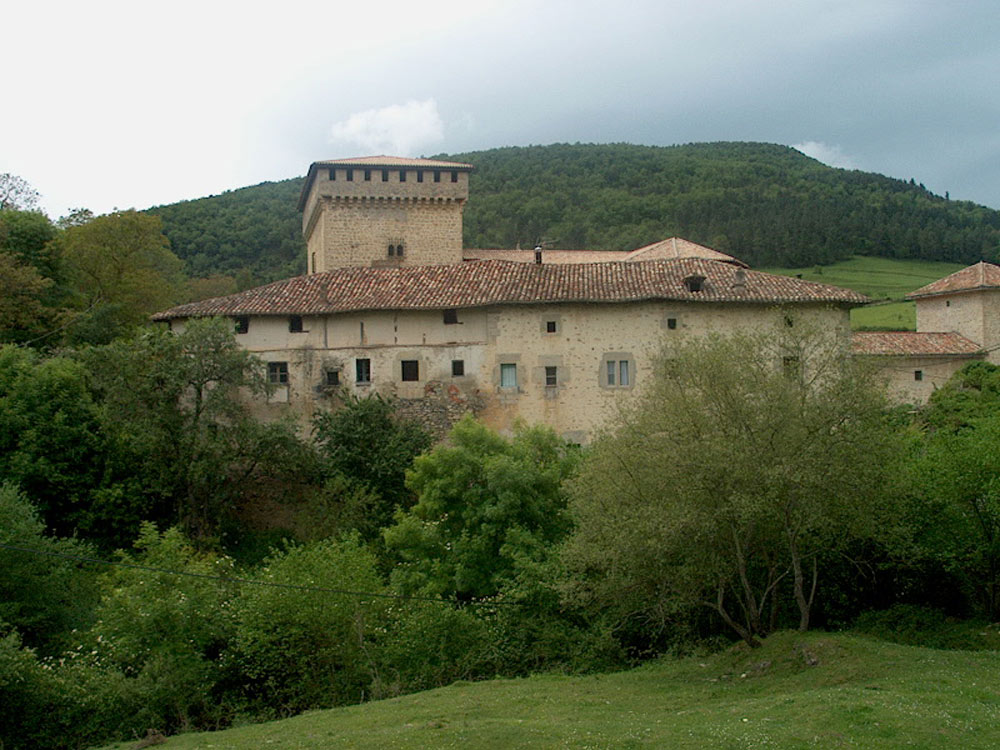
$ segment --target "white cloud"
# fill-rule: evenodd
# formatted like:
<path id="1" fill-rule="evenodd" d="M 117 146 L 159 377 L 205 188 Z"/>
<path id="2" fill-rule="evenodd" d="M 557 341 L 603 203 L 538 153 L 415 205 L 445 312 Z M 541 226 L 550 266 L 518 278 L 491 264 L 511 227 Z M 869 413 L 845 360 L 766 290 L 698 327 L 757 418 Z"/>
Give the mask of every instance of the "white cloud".
<path id="1" fill-rule="evenodd" d="M 383 154 L 405 156 L 414 156 L 417 150 L 443 140 L 443 124 L 434 98 L 421 101 L 410 100 L 404 103 L 355 113 L 332 126 L 330 134 L 332 143 L 358 148 L 370 154 Z"/>
<path id="2" fill-rule="evenodd" d="M 853 158 L 843 152 L 839 146 L 816 141 L 807 141 L 792 145 L 793 148 L 829 166 L 847 169 L 858 169 L 857 164 Z"/>

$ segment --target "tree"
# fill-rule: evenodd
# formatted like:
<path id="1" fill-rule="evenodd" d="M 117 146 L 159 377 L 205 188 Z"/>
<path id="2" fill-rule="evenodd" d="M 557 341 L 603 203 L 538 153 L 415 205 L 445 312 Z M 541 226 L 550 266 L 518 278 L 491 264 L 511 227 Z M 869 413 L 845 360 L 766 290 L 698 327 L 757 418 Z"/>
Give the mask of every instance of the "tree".
<path id="1" fill-rule="evenodd" d="M 418 423 L 397 417 L 394 402 L 378 395 L 362 398 L 345 393 L 343 404 L 336 411 L 316 414 L 313 421 L 313 435 L 325 463 L 324 472 L 330 476 L 340 475 L 377 495 L 376 506 L 369 505 L 365 532 L 367 537 L 390 524 L 396 508 L 406 509 L 412 505 L 413 494 L 405 485 L 407 471 L 416 457 L 431 445 L 431 436 Z"/>
<path id="2" fill-rule="evenodd" d="M 128 327 L 144 322 L 151 313 L 169 306 L 178 300 L 182 293 L 183 278 L 181 261 L 171 252 L 159 218 L 131 210 L 101 216 L 65 230 L 57 242 L 68 279 L 76 300 L 76 307 L 89 313 L 111 312 L 103 338 L 94 343 L 105 343 Z"/>
<path id="3" fill-rule="evenodd" d="M 173 522 L 179 519 L 193 538 L 202 543 L 213 540 L 222 519 L 235 509 L 239 499 L 257 483 L 280 476 L 294 482 L 309 454 L 287 423 L 260 424 L 251 417 L 247 399 L 264 397 L 267 387 L 262 362 L 235 343 L 231 321 L 220 319 L 189 320 L 181 331 L 175 333 L 161 328 L 147 329 L 131 339 L 89 349 L 81 356 L 93 375 L 106 433 L 114 446 L 114 462 L 108 473 L 116 479 L 104 494 L 110 518 L 127 515 L 133 528 L 139 518 Z M 124 513 L 138 495 L 144 502 Z"/>
<path id="4" fill-rule="evenodd" d="M 0 178 L 0 210 L 9 209 L 28 211 L 35 209 L 40 198 L 40 194 L 25 179 L 9 173 L 1 173 Z"/>
<path id="5" fill-rule="evenodd" d="M 396 524 L 384 531 L 386 545 L 403 560 L 392 574 L 393 582 L 404 591 L 453 596 L 464 599 L 494 596 L 513 574 L 517 557 L 554 544 L 570 530 L 562 484 L 576 467 L 578 455 L 548 427 L 520 427 L 509 441 L 468 416 L 455 425 L 446 442 L 416 459 L 406 485 L 417 494 L 418 501 L 409 511 L 397 513 Z"/>
<path id="6" fill-rule="evenodd" d="M 0 252 L 0 337 L 8 340 L 27 336 L 29 331 L 33 331 L 39 320 L 46 317 L 47 310 L 42 301 L 43 294 L 51 284 L 50 280 L 41 276 L 35 268 L 19 261 L 17 257 L 5 252 Z"/>
<path id="7" fill-rule="evenodd" d="M 893 441 L 884 414 L 884 398 L 871 375 L 847 355 L 835 334 L 817 335 L 793 320 L 794 326 L 772 333 L 713 336 L 665 348 L 656 364 L 654 381 L 638 402 L 625 409 L 613 429 L 597 440 L 572 488 L 572 513 L 578 525 L 563 554 L 578 579 L 572 594 L 615 613 L 624 620 L 639 619 L 659 628 L 697 620 L 697 608 L 707 607 L 751 646 L 775 627 L 781 605 L 790 599 L 798 611 L 798 628 L 808 629 L 819 580 L 819 558 L 855 535 L 869 533 L 878 515 L 880 492 L 893 458 Z"/>

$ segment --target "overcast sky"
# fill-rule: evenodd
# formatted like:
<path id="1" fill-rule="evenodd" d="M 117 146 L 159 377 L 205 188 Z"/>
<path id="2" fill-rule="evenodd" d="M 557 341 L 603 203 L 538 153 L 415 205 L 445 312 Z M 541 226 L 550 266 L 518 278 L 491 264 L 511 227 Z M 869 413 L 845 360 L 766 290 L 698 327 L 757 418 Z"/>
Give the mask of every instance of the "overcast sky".
<path id="1" fill-rule="evenodd" d="M 384 0 L 363 4 L 339 0 L 266 2 L 93 0 L 87 3 L 34 1 L 5 6 L 2 16 L 5 77 L 0 100 L 0 171 L 21 175 L 41 193 L 43 207 L 53 219 L 78 206 L 102 213 L 118 208 L 144 208 L 304 174 L 312 161 L 384 153 L 414 156 L 553 142 L 624 142 L 655 145 L 724 140 L 763 141 L 791 145 L 829 164 L 918 180 L 935 192 L 1000 208 L 1000 7 L 998 0 L 694 0 L 530 2 L 523 0 Z"/>

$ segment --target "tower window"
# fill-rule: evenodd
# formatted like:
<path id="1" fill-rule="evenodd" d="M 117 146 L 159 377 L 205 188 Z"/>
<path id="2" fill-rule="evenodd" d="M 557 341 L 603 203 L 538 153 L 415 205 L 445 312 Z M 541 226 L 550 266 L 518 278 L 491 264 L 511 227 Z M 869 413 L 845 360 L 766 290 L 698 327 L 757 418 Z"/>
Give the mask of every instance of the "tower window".
<path id="1" fill-rule="evenodd" d="M 364 172 L 364 180 L 367 181 L 371 181 L 371 170 L 369 169 L 365 169 Z"/>
<path id="2" fill-rule="evenodd" d="M 268 382 L 273 385 L 286 385 L 288 382 L 288 366 L 287 362 L 268 362 Z"/>
<path id="3" fill-rule="evenodd" d="M 390 244 L 388 247 L 388 256 L 390 257 L 394 257 L 395 255 L 395 246 Z"/>
<path id="4" fill-rule="evenodd" d="M 389 180 L 389 171 L 387 170 L 382 170 L 382 181 L 384 182 L 388 182 Z"/>
<path id="5" fill-rule="evenodd" d="M 458 172 L 456 171 L 452 171 L 451 174 L 451 182 L 453 183 L 457 183 L 458 181 Z"/>
<path id="6" fill-rule="evenodd" d="M 354 175 L 354 173 L 353 169 L 347 169 L 346 172 L 346 180 L 349 181 L 353 181 Z"/>
<path id="7" fill-rule="evenodd" d="M 435 170 L 434 173 L 434 182 L 438 184 L 441 180 L 441 171 L 439 170 Z"/>
<path id="8" fill-rule="evenodd" d="M 516 363 L 504 363 L 500 365 L 500 387 L 513 389 L 517 387 L 517 367 Z"/>
<path id="9" fill-rule="evenodd" d="M 298 333 L 303 332 L 303 320 L 301 316 L 297 315 L 293 315 L 289 317 L 289 332 L 294 333 Z"/>
<path id="10" fill-rule="evenodd" d="M 399 181 L 402 182 L 406 182 L 407 178 L 407 174 L 405 170 L 400 170 L 399 173 Z"/>
<path id="11" fill-rule="evenodd" d="M 557 333 L 557 321 L 553 320 L 549 320 L 545 322 L 546 328 L 546 333 Z"/>
<path id="12" fill-rule="evenodd" d="M 416 174 L 418 183 L 422 183 L 424 180 L 424 174 L 423 170 L 417 170 Z"/>
<path id="13" fill-rule="evenodd" d="M 336 181 L 336 169 L 334 168 L 330 168 L 329 171 L 329 180 L 332 181 Z"/>
<path id="14" fill-rule="evenodd" d="M 669 330 L 675 330 L 677 327 L 677 318 L 667 318 L 667 326 Z"/>
<path id="15" fill-rule="evenodd" d="M 452 372 L 452 377 L 460 377 L 464 376 L 464 360 L 452 360 L 451 366 Z"/>
<path id="16" fill-rule="evenodd" d="M 419 381 L 419 360 L 401 360 L 401 377 L 402 381 Z"/>
<path id="17" fill-rule="evenodd" d="M 545 387 L 553 387 L 557 385 L 557 366 L 545 366 Z"/>

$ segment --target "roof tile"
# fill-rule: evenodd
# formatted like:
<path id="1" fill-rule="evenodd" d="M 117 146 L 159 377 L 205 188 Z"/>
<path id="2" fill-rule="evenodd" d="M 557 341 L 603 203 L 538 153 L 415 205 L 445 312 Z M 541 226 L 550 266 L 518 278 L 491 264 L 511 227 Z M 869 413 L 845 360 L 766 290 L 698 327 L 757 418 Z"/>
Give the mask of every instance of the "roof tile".
<path id="1" fill-rule="evenodd" d="M 852 350 L 855 354 L 893 356 L 939 356 L 948 355 L 971 356 L 981 353 L 982 348 L 974 342 L 955 332 L 853 332 L 852 337 Z"/>
<path id="2" fill-rule="evenodd" d="M 1000 288 L 1000 266 L 982 261 L 922 287 L 906 295 L 907 299 L 914 299 L 930 296 L 993 288 Z"/>

